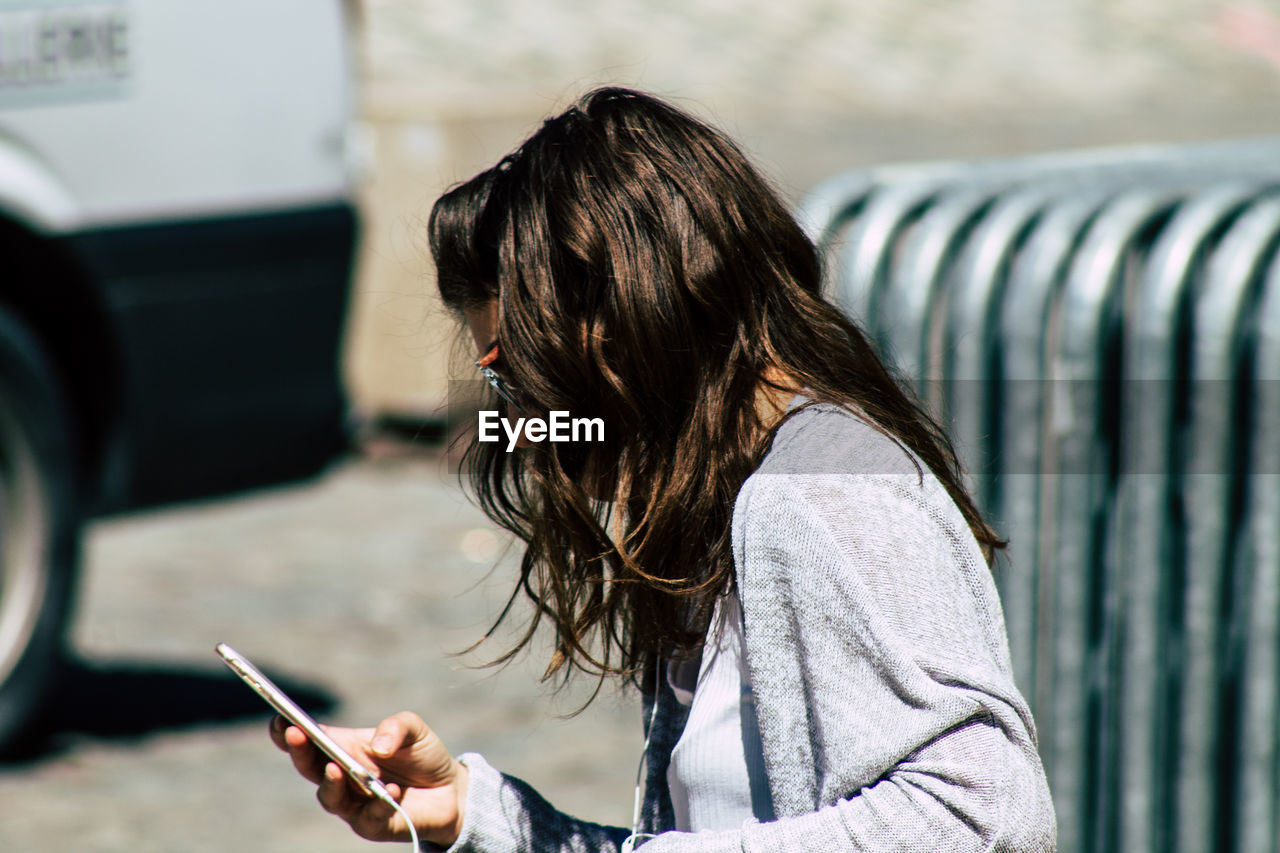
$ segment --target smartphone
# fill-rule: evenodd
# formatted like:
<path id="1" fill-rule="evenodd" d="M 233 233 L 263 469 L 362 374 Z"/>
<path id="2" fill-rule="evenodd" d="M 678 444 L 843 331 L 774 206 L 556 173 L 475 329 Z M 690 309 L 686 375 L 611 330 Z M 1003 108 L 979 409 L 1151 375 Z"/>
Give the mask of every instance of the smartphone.
<path id="1" fill-rule="evenodd" d="M 249 661 L 225 643 L 219 643 L 216 648 L 218 654 L 229 668 L 285 718 L 304 732 L 314 745 L 343 769 L 359 789 L 365 794 L 393 804 L 394 800 L 382 782 L 367 768 L 352 757 L 321 729 L 317 723 L 257 668 Z"/>

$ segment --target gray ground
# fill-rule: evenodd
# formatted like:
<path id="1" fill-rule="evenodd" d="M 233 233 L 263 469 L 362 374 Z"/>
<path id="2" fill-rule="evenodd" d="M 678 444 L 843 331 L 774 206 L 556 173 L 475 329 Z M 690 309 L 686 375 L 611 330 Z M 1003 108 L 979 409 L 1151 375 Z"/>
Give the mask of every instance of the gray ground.
<path id="1" fill-rule="evenodd" d="M 499 767 L 528 779 L 560 807 L 593 819 L 621 823 L 629 817 L 635 769 L 641 745 L 639 712 L 633 700 L 609 689 L 586 713 L 570 721 L 556 717 L 577 707 L 569 695 L 554 697 L 536 682 L 541 668 L 531 658 L 500 672 L 470 669 L 448 654 L 482 635 L 513 574 L 509 556 L 486 582 L 485 575 L 502 543 L 438 459 L 423 456 L 348 460 L 313 484 L 97 523 L 88 538 L 75 644 L 83 659 L 56 712 L 58 734 L 30 764 L 0 767 L 0 851 L 265 851 L 350 851 L 378 849 L 317 808 L 312 792 L 265 737 L 266 706 L 225 672 L 212 649 L 225 640 L 255 660 L 293 694 L 308 698 L 324 720 L 366 725 L 405 707 L 422 713 L 455 751 L 478 750 Z"/>

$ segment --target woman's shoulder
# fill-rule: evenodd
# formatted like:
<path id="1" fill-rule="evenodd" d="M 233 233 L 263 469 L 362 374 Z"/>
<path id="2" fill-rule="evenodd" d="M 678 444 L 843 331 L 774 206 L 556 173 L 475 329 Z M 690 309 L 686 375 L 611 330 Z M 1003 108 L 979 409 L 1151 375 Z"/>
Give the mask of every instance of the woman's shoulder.
<path id="1" fill-rule="evenodd" d="M 756 475 L 799 474 L 828 475 L 911 475 L 917 478 L 928 469 L 900 441 L 874 426 L 865 416 L 853 409 L 830 403 L 810 402 L 798 396 L 792 403 L 792 413 L 778 429 L 771 447 L 757 470 Z"/>
<path id="2" fill-rule="evenodd" d="M 931 543 L 981 559 L 981 552 L 961 511 L 943 485 L 924 462 L 896 438 L 879 429 L 858 411 L 832 404 L 810 402 L 798 397 L 789 419 L 779 427 L 772 446 L 754 473 L 746 480 L 734 504 L 735 525 L 772 529 L 804 525 L 857 532 L 862 536 L 912 538 L 922 545 Z"/>
<path id="3" fill-rule="evenodd" d="M 965 625 L 974 628 L 969 648 L 1005 671 L 1008 655 L 998 597 L 986 559 L 964 516 L 944 486 L 921 460 L 851 410 L 819 403 L 798 411 L 779 429 L 773 449 L 740 490 L 733 512 L 735 568 L 746 611 L 808 613 L 801 621 L 817 630 L 822 624 L 837 624 L 874 642 L 907 642 L 936 650 Z"/>

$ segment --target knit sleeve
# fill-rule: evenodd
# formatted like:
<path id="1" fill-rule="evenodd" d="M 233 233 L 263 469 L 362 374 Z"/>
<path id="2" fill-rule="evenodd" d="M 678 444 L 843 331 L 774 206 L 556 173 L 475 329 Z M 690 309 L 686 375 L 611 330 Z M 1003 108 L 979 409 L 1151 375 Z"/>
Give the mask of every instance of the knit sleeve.
<path id="1" fill-rule="evenodd" d="M 734 517 L 735 562 L 745 618 L 747 664 L 755 691 L 766 765 L 778 821 L 749 825 L 723 849 L 860 850 L 917 849 L 1051 851 L 1057 830 L 1028 707 L 1014 685 L 998 598 L 980 549 L 944 488 L 927 473 L 817 473 L 793 470 L 787 473 L 757 472 L 744 486 Z"/>
<path id="2" fill-rule="evenodd" d="M 497 771 L 477 753 L 468 753 L 458 757 L 468 768 L 469 779 L 463 825 L 459 836 L 447 853 L 522 853 L 527 850 L 545 853 L 616 853 L 629 833 L 627 829 L 602 825 L 572 817 L 557 810 L 524 781 Z M 436 845 L 422 844 L 422 851 L 441 851 L 446 849 Z"/>

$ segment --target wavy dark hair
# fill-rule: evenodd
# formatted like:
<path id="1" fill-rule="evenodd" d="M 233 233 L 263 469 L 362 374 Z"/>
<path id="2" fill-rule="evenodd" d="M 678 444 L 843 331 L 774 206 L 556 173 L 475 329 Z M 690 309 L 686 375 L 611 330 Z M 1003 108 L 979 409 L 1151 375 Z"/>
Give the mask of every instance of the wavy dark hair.
<path id="1" fill-rule="evenodd" d="M 731 518 L 736 494 L 767 451 L 778 423 L 768 424 L 756 406 L 762 387 L 804 391 L 809 399 L 848 407 L 916 454 L 953 497 L 989 560 L 1003 545 L 966 494 L 955 453 L 943 430 L 901 389 L 857 327 L 822 297 L 819 255 L 786 206 L 732 142 L 704 123 L 649 94 L 603 87 L 551 119 L 498 164 L 444 194 L 433 207 L 428 231 L 441 295 L 458 312 L 497 300 L 501 370 L 531 411 L 564 410 L 605 421 L 605 441 L 591 444 L 539 444 L 509 454 L 501 443 L 472 444 L 464 469 L 486 515 L 526 543 L 518 584 L 495 626 L 504 620 L 523 589 L 535 613 L 505 661 L 527 646 L 543 619 L 553 624 L 555 649 L 546 676 L 578 670 L 635 677 L 655 655 L 679 655 L 701 646 L 716 597 L 732 586 Z"/>

